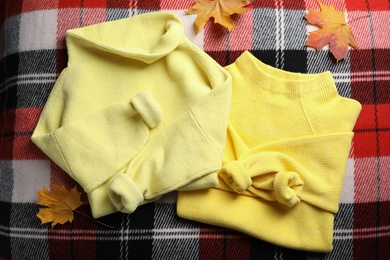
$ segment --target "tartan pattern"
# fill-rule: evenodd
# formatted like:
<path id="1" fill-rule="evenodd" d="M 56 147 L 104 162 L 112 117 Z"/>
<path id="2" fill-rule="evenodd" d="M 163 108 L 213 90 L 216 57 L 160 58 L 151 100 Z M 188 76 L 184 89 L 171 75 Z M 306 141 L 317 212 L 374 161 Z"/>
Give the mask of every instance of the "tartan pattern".
<path id="1" fill-rule="evenodd" d="M 241 15 L 233 15 L 237 28 L 229 33 L 222 27 L 209 22 L 199 34 L 195 35 L 193 25 L 196 15 L 186 16 L 183 11 L 193 4 L 193 0 L 152 0 L 148 1 L 126 0 L 0 0 L 0 191 L 0 259 L 187 259 L 390 259 L 390 142 L 390 2 L 386 0 L 323 0 L 323 4 L 332 4 L 339 10 L 346 8 L 346 13 L 361 51 L 351 50 L 346 60 L 335 63 L 326 48 L 318 52 L 304 46 L 308 31 L 315 29 L 306 23 L 302 17 L 309 8 L 319 9 L 316 0 L 256 0 L 251 10 Z M 185 35 L 222 65 L 229 65 L 245 50 L 249 50 L 258 58 L 269 65 L 289 71 L 308 73 L 331 71 L 341 95 L 356 99 L 363 104 L 363 109 L 357 122 L 340 204 L 340 209 L 335 218 L 333 251 L 329 255 L 285 249 L 231 230 L 206 225 L 177 218 L 175 211 L 175 193 L 169 194 L 159 201 L 141 207 L 131 215 L 117 213 L 100 219 L 104 223 L 115 226 L 114 230 L 106 228 L 81 216 L 76 216 L 74 221 L 51 229 L 48 225 L 42 225 L 35 215 L 38 211 L 36 191 L 48 186 L 52 183 L 64 185 L 69 189 L 75 185 L 74 181 L 53 163 L 29 140 L 47 98 L 58 76 L 67 63 L 64 35 L 67 29 L 128 17 L 141 13 L 168 9 L 178 14 L 185 22 Z M 83 205 L 81 211 L 90 215 L 89 206 Z"/>

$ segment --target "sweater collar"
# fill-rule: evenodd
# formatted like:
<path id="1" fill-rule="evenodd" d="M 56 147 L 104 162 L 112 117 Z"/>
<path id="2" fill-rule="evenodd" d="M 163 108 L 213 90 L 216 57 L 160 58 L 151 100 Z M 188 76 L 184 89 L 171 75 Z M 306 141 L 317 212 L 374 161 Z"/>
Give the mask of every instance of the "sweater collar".
<path id="1" fill-rule="evenodd" d="M 256 95 L 258 91 L 257 88 L 262 88 L 272 92 L 284 94 L 292 98 L 299 98 L 310 95 L 326 99 L 338 93 L 331 72 L 327 71 L 321 73 L 307 74 L 285 71 L 265 64 L 255 57 L 249 51 L 245 51 L 237 59 L 234 64 L 228 65 L 229 68 L 237 71 L 239 80 L 247 83 L 245 84 L 241 84 L 245 89 L 246 92 L 250 91 L 252 95 Z"/>
<path id="2" fill-rule="evenodd" d="M 88 45 L 107 52 L 142 61 L 149 64 L 154 62 L 168 54 L 178 46 L 184 35 L 183 24 L 177 15 L 167 12 L 151 12 L 124 19 L 102 23 L 81 28 L 74 29 L 67 31 L 67 38 L 72 38 L 77 39 Z"/>

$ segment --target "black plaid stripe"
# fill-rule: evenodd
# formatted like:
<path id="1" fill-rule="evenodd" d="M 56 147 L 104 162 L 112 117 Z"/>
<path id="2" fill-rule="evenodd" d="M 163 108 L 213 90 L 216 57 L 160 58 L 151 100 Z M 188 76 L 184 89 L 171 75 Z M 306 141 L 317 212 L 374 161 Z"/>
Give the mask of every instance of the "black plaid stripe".
<path id="1" fill-rule="evenodd" d="M 129 216 L 130 220 L 130 226 L 129 231 L 132 231 L 132 238 L 128 244 L 129 255 L 137 259 L 150 259 L 152 254 L 153 242 L 153 236 L 154 208 L 154 204 L 147 204 L 142 206 Z"/>
<path id="2" fill-rule="evenodd" d="M 18 70 L 18 77 L 24 76 L 28 78 L 27 76 L 38 75 L 44 79 L 44 77 L 53 77 L 56 73 L 56 50 L 51 49 L 49 50 L 33 50 L 29 51 L 19 52 L 19 58 L 20 64 Z M 49 78 L 52 80 L 54 78 Z M 55 79 L 54 80 L 52 83 L 54 83 Z"/>
<path id="3" fill-rule="evenodd" d="M 17 97 L 16 80 L 18 72 L 19 62 L 19 57 L 16 53 L 8 56 L 1 60 L 1 64 L 2 73 L 1 73 L 4 78 L 0 83 L 0 112 L 4 112 L 10 109 L 16 108 L 17 104 Z M 12 122 L 12 118 L 9 118 L 7 123 Z M 4 122 L 4 127 L 6 122 Z"/>
<path id="4" fill-rule="evenodd" d="M 128 242 L 124 238 L 124 232 L 125 226 L 122 222 L 122 218 L 125 218 L 125 215 L 118 213 L 98 219 L 104 223 L 115 227 L 115 230 L 113 231 L 109 229 L 99 228 L 96 235 L 96 247 L 98 259 L 120 259 L 120 253 Z M 126 226 L 126 231 L 128 228 Z"/>
<path id="5" fill-rule="evenodd" d="M 115 227 L 115 230 L 100 228 L 96 235 L 96 243 L 97 255 L 99 259 L 151 259 L 153 243 L 153 234 L 154 204 L 147 204 L 142 206 L 141 206 L 131 215 L 127 214 L 117 213 L 98 219 L 104 223 Z"/>
<path id="6" fill-rule="evenodd" d="M 40 225 L 39 219 L 35 216 L 38 212 L 38 205 L 31 203 L 12 203 L 10 225 L 11 230 L 10 234 L 10 238 L 12 246 L 12 257 L 15 259 L 23 259 L 27 256 L 35 256 L 39 259 L 47 259 L 48 257 L 47 252 L 48 244 L 46 227 Z"/>
<path id="7" fill-rule="evenodd" d="M 43 107 L 57 78 L 55 70 L 56 68 L 56 55 L 55 50 L 42 50 L 40 51 L 31 51 L 20 53 L 19 56 L 20 63 L 19 70 L 19 74 L 17 82 L 18 94 L 18 108 L 25 107 Z"/>
<path id="8" fill-rule="evenodd" d="M 307 72 L 306 59 L 306 51 L 302 50 L 284 50 L 283 53 L 284 60 L 283 63 L 283 69 L 287 71 L 305 73 Z M 256 58 L 269 65 L 275 67 L 281 66 L 281 63 L 277 61 L 278 52 L 274 50 L 266 50 L 262 51 L 254 50 L 252 52 Z"/>
<path id="9" fill-rule="evenodd" d="M 0 191 L 1 189 L 0 196 L 0 201 L 9 203 L 12 202 L 12 198 L 13 180 L 13 176 L 12 161 L 8 161 L 4 160 L 5 161 L 0 161 Z"/>
<path id="10" fill-rule="evenodd" d="M 155 203 L 154 237 L 152 258 L 156 260 L 171 259 L 198 259 L 199 224 L 194 222 L 181 219 L 176 215 L 176 204 L 172 203 Z"/>
<path id="11" fill-rule="evenodd" d="M 0 218 L 0 257 L 4 257 L 10 259 L 12 258 L 11 246 L 10 231 L 9 226 L 10 228 L 11 208 L 11 203 L 0 201 L 0 207 L 1 211 Z"/>
<path id="12" fill-rule="evenodd" d="M 55 51 L 51 50 L 43 51 L 34 51 L 24 52 L 17 54 L 13 54 L 8 56 L 2 60 L 3 68 L 6 68 L 5 74 L 7 78 L 1 83 L 0 94 L 0 99 L 2 102 L 1 110 L 4 111 L 11 109 L 26 107 L 43 107 L 54 84 L 56 79 L 55 68 L 56 68 Z"/>
<path id="13" fill-rule="evenodd" d="M 153 230 L 154 204 L 146 204 L 148 205 L 140 206 L 132 215 L 119 213 L 114 214 L 98 219 L 102 222 L 115 228 L 113 229 L 107 228 L 96 223 L 97 230 L 88 238 L 88 233 L 85 233 L 86 239 L 91 239 L 94 244 L 96 244 L 96 257 L 99 259 L 151 259 L 154 228 Z"/>

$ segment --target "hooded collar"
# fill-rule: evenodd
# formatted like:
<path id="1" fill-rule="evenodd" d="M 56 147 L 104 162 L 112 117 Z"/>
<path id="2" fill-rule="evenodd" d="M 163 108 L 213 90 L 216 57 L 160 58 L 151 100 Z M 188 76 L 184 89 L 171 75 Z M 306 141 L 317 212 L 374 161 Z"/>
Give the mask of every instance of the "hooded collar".
<path id="1" fill-rule="evenodd" d="M 132 17 L 70 30 L 67 31 L 67 40 L 77 39 L 88 45 L 101 50 L 141 61 L 149 64 L 154 62 L 166 55 L 176 48 L 181 41 L 184 35 L 184 29 L 183 24 L 177 15 L 167 12 L 159 12 L 155 13 L 148 13 Z"/>

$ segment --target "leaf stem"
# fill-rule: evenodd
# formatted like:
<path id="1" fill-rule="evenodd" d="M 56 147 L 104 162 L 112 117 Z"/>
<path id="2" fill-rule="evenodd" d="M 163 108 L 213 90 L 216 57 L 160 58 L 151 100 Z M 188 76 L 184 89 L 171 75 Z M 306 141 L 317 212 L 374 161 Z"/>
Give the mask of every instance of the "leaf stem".
<path id="1" fill-rule="evenodd" d="M 75 212 L 84 216 L 84 217 L 88 217 L 87 218 L 96 222 L 99 223 L 99 224 L 109 228 L 114 229 L 115 227 L 108 225 L 93 218 L 82 212 L 77 210 L 72 210 Z"/>

